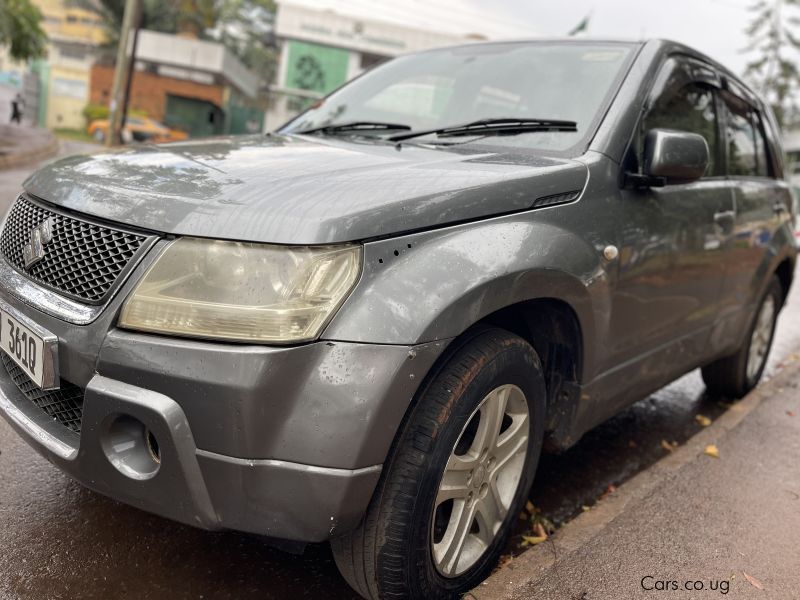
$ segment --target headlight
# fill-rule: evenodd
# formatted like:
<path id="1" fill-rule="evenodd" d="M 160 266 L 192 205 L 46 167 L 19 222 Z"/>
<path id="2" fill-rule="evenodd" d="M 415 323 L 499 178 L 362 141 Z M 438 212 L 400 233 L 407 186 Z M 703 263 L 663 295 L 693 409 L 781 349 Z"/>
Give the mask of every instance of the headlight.
<path id="1" fill-rule="evenodd" d="M 170 244 L 148 271 L 123 306 L 119 324 L 124 328 L 175 335 L 263 343 L 295 343 L 314 340 L 354 286 L 360 273 L 361 247 L 351 245 L 339 246 L 295 247 L 182 238 Z"/>

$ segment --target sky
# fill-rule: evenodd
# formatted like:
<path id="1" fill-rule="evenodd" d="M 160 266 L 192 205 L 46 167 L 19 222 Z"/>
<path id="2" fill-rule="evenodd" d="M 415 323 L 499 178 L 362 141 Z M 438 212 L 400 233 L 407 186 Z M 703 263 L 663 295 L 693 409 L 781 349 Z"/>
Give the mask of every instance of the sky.
<path id="1" fill-rule="evenodd" d="M 748 43 L 743 32 L 752 16 L 747 9 L 754 0 L 414 0 L 303 0 L 311 4 L 337 8 L 347 7 L 349 12 L 360 12 L 362 16 L 393 21 L 421 28 L 463 33 L 482 33 L 493 39 L 564 36 L 586 16 L 590 16 L 588 37 L 638 39 L 660 37 L 683 42 L 711 56 L 738 73 L 743 71 L 748 59 L 742 51 Z"/>
<path id="2" fill-rule="evenodd" d="M 749 57 L 741 51 L 748 45 L 744 30 L 753 16 L 747 8 L 753 4 L 752 0 L 564 0 L 554 2 L 548 0 L 457 0 L 468 6 L 469 10 L 489 11 L 492 19 L 527 25 L 532 35 L 563 36 L 586 16 L 590 15 L 588 36 L 633 39 L 666 38 L 685 43 L 707 54 L 738 73 L 742 72 Z M 428 0 L 432 3 L 449 2 L 454 0 Z"/>

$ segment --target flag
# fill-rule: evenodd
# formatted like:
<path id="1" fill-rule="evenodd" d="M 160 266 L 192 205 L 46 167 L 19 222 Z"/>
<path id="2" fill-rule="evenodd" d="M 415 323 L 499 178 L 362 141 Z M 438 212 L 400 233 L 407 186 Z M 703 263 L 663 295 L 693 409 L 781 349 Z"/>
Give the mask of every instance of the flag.
<path id="1" fill-rule="evenodd" d="M 570 36 L 574 36 L 581 33 L 588 31 L 589 24 L 591 16 L 590 13 L 576 25 L 568 34 Z"/>

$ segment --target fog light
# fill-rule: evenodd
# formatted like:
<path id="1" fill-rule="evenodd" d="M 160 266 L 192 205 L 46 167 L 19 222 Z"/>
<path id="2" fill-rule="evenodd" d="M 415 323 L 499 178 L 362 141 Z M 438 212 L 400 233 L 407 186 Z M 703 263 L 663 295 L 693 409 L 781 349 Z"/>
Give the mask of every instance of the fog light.
<path id="1" fill-rule="evenodd" d="M 109 462 L 122 474 L 132 479 L 143 480 L 152 478 L 159 471 L 161 459 L 159 446 L 155 437 L 142 422 L 131 416 L 123 415 L 116 417 L 111 421 L 101 439 L 101 446 Z"/>

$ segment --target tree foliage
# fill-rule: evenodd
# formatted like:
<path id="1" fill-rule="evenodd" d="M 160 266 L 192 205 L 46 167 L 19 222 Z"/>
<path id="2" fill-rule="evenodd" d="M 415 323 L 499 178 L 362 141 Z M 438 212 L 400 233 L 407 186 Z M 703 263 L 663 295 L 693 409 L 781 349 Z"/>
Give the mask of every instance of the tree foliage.
<path id="1" fill-rule="evenodd" d="M 749 41 L 746 51 L 755 56 L 746 66 L 745 76 L 754 86 L 771 104 L 781 127 L 789 127 L 798 123 L 799 119 L 797 96 L 800 91 L 800 72 L 797 66 L 798 52 L 800 52 L 800 38 L 796 29 L 800 24 L 800 0 L 758 0 L 748 9 L 753 13 L 753 17 L 746 31 Z"/>
<path id="2" fill-rule="evenodd" d="M 142 10 L 140 28 L 165 33 L 176 33 L 182 27 L 197 34 L 202 38 L 202 32 L 216 23 L 216 13 L 215 0 L 142 0 Z M 69 4 L 97 14 L 101 18 L 106 37 L 105 47 L 113 57 L 119 42 L 125 7 L 125 0 L 69 0 Z"/>
<path id="3" fill-rule="evenodd" d="M 39 9 L 28 0 L 0 0 L 0 46 L 8 47 L 11 57 L 18 60 L 24 60 L 46 56 L 47 37 L 41 26 L 43 17 Z"/>
<path id="4" fill-rule="evenodd" d="M 274 0 L 219 0 L 216 26 L 209 33 L 211 37 L 221 42 L 228 48 L 249 68 L 258 74 L 263 84 L 269 84 L 274 77 L 277 64 L 277 50 L 274 45 L 273 28 L 276 9 Z"/>
<path id="5" fill-rule="evenodd" d="M 141 29 L 167 33 L 188 32 L 202 39 L 211 39 L 221 42 L 229 49 L 249 68 L 258 74 L 264 83 L 269 83 L 274 75 L 277 62 L 277 54 L 272 41 L 272 29 L 276 7 L 273 0 L 142 0 Z M 117 47 L 124 14 L 124 0 L 69 0 L 71 4 L 95 13 L 101 17 L 107 38 L 105 46 L 112 57 Z"/>

